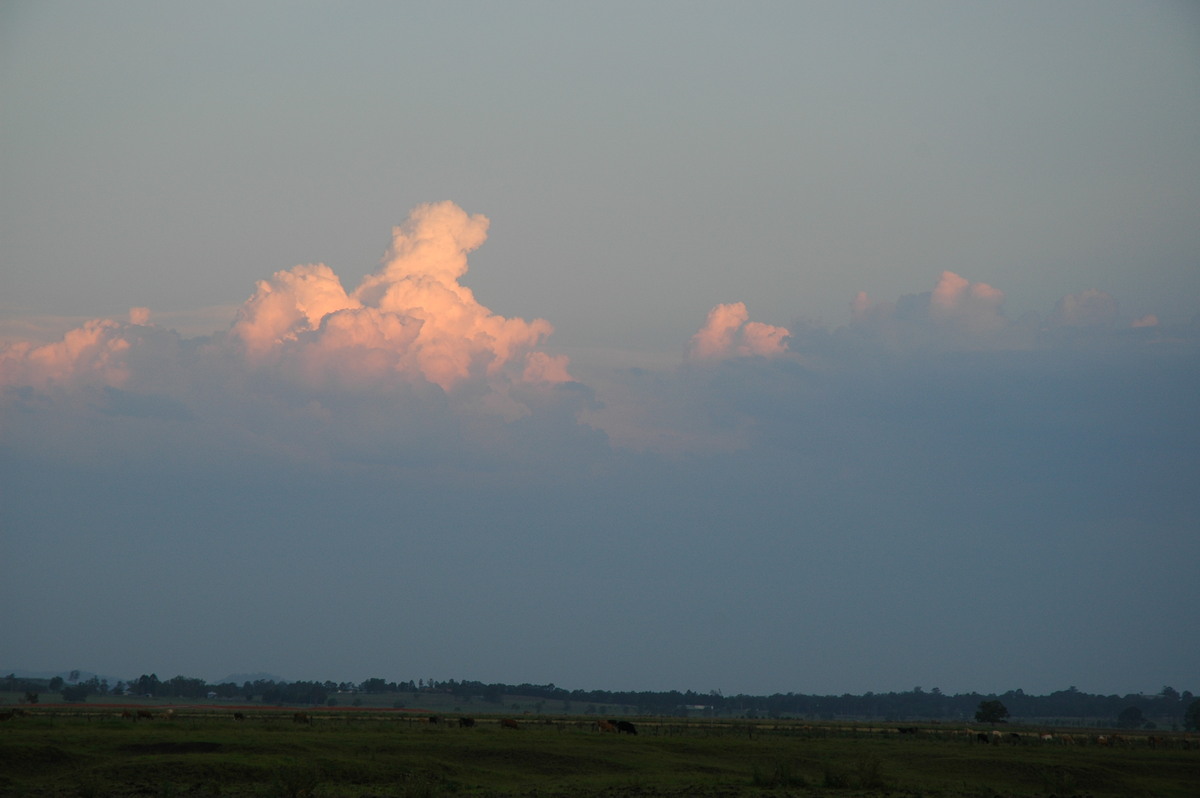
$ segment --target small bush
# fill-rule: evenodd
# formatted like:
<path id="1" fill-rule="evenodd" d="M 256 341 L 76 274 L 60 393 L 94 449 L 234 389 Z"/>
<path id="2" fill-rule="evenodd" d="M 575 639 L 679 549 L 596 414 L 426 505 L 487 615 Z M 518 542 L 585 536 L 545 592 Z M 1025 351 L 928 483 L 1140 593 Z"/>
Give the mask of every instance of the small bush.
<path id="1" fill-rule="evenodd" d="M 778 762 L 769 774 L 765 774 L 756 767 L 753 773 L 752 780 L 753 786 L 763 788 L 796 787 L 808 787 L 807 780 L 799 774 L 795 773 L 792 763 L 787 761 Z"/>

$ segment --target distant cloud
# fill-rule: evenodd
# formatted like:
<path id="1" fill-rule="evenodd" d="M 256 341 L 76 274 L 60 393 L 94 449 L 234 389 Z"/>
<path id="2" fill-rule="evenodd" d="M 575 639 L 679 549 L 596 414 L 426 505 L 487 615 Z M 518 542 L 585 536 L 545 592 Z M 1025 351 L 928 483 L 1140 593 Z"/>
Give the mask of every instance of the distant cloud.
<path id="1" fill-rule="evenodd" d="M 1003 313 L 1004 292 L 987 284 L 972 282 L 953 272 L 944 270 L 932 292 L 904 296 L 894 302 L 872 302 L 865 292 L 860 292 L 851 303 L 851 327 L 860 335 L 875 339 L 888 349 L 974 349 L 1021 348 L 1022 337 L 1012 335 L 1012 325 Z"/>
<path id="2" fill-rule="evenodd" d="M 387 463 L 481 463 L 499 457 L 527 457 L 531 439 L 566 453 L 588 451 L 598 443 L 595 430 L 577 423 L 577 415 L 591 400 L 588 389 L 573 382 L 567 358 L 537 349 L 553 330 L 548 321 L 501 317 L 484 306 L 458 280 L 467 272 L 467 254 L 485 241 L 489 221 L 446 202 L 418 207 L 404 224 L 396 228 L 381 268 L 348 293 L 335 272 L 323 263 L 297 266 L 258 282 L 253 295 L 239 307 L 228 330 L 190 339 L 155 324 L 149 308 L 133 307 L 127 320 L 91 319 L 49 343 L 19 341 L 0 347 L 0 412 L 24 414 L 20 438 L 27 446 L 72 457 L 83 452 L 134 450 L 140 443 L 139 423 L 156 424 L 154 436 L 182 451 L 256 451 L 271 458 L 306 458 Z M 547 420 L 533 425 L 511 426 L 530 417 Z"/>
<path id="3" fill-rule="evenodd" d="M 1118 318 L 1118 308 L 1116 300 L 1110 294 L 1094 289 L 1090 289 L 1080 293 L 1068 295 L 1058 301 L 1051 316 L 1052 323 L 1059 326 L 1082 327 L 1111 327 L 1116 325 Z"/>
<path id="4" fill-rule="evenodd" d="M 1196 339 L 1195 331 L 1160 329 L 1151 315 L 1132 323 L 1133 330 L 1116 327 L 1116 301 L 1104 292 L 1086 291 L 1061 299 L 1046 320 L 1033 315 L 1014 320 L 1004 315 L 1004 291 L 946 270 L 930 290 L 876 303 L 864 291 L 853 298 L 847 323 L 830 331 L 799 323 L 786 327 L 752 321 L 744 302 L 714 306 L 688 344 L 683 361 L 591 369 L 577 382 L 567 358 L 539 348 L 553 331 L 548 320 L 505 318 L 487 309 L 461 281 L 468 268 L 468 255 L 487 239 L 488 220 L 445 202 L 420 206 L 395 230 L 380 267 L 349 292 L 333 269 L 323 264 L 298 265 L 260 281 L 224 331 L 191 338 L 160 326 L 149 308 L 133 307 L 126 320 L 97 319 L 78 325 L 50 344 L 19 341 L 0 348 L 0 413 L 23 413 L 25 445 L 70 452 L 90 450 L 80 442 L 94 434 L 90 452 L 137 446 L 144 423 L 180 451 L 259 453 L 268 458 L 413 466 L 417 463 L 493 468 L 517 460 L 565 470 L 616 450 L 668 456 L 707 456 L 787 441 L 826 441 L 835 427 L 854 440 L 874 424 L 847 415 L 877 388 L 862 388 L 895 353 L 1006 352 L 1122 346 L 1180 346 Z M 868 418 L 891 412 L 871 408 Z"/>
<path id="5" fill-rule="evenodd" d="M 768 357 L 784 354 L 787 350 L 786 340 L 790 334 L 786 328 L 748 321 L 749 315 L 744 303 L 719 304 L 709 312 L 705 325 L 691 339 L 688 355 L 691 360 L 714 360 L 737 357 L 761 356 Z"/>
<path id="6" fill-rule="evenodd" d="M 479 215 L 469 216 L 451 201 L 417 207 L 406 223 L 396 229 L 381 269 L 365 278 L 354 294 L 347 294 L 334 270 L 323 264 L 300 265 L 258 282 L 255 293 L 241 306 L 228 334 L 214 337 L 212 345 L 250 370 L 275 369 L 312 388 L 331 384 L 360 387 L 402 380 L 430 382 L 449 392 L 466 383 L 492 380 L 555 383 L 571 381 L 566 358 L 536 351 L 535 347 L 553 332 L 548 321 L 503 318 L 479 303 L 458 279 L 467 272 L 467 253 L 484 243 L 489 220 Z M 0 350 L 0 385 L 63 386 L 80 380 L 119 388 L 128 385 L 139 350 L 166 332 L 150 327 L 151 310 L 140 307 L 131 309 L 128 323 L 95 319 L 67 332 L 61 341 L 40 345 L 19 341 Z"/>
<path id="7" fill-rule="evenodd" d="M 515 378 L 555 382 L 569 381 L 566 361 L 538 353 L 533 363 L 526 362 L 535 347 L 553 331 L 547 320 L 508 319 L 492 313 L 457 281 L 467 272 L 467 254 L 485 242 L 489 221 L 481 215 L 469 216 L 451 201 L 417 207 L 405 224 L 393 230 L 393 242 L 379 271 L 367 276 L 350 296 L 330 268 L 322 264 L 294 267 L 258 284 L 258 291 L 244 304 L 232 333 L 245 344 L 248 356 L 257 363 L 277 357 L 300 361 L 297 365 L 313 378 L 329 377 L 375 379 L 387 372 L 426 379 L 448 391 L 468 380 L 496 374 L 516 362 Z"/>

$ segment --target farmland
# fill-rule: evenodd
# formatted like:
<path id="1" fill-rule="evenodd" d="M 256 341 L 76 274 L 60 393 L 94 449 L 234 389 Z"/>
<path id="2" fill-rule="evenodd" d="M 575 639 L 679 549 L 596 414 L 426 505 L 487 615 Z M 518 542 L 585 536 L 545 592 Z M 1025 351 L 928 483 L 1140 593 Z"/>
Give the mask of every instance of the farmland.
<path id="1" fill-rule="evenodd" d="M 228 796 L 597 796 L 768 795 L 817 796 L 1192 796 L 1200 776 L 1200 749 L 1183 735 L 1131 736 L 1006 727 L 995 744 L 989 729 L 933 724 L 917 726 L 814 724 L 797 721 L 720 721 L 633 717 L 638 735 L 598 732 L 594 717 L 515 715 L 519 729 L 504 728 L 501 716 L 477 716 L 473 727 L 461 727 L 453 717 L 386 709 L 306 709 L 301 723 L 292 709 L 209 706 L 143 707 L 54 705 L 28 707 L 0 723 L 0 795 L 59 796 L 123 795 Z M 138 720 L 138 708 L 153 718 Z"/>

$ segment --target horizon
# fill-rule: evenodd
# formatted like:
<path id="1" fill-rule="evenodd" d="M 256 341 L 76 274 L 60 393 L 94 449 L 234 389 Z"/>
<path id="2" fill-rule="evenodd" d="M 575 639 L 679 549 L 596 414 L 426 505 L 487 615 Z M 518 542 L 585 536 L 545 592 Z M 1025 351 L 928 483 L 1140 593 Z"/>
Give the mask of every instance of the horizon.
<path id="1" fill-rule="evenodd" d="M 255 673 L 487 673 L 492 680 L 760 694 L 1018 685 L 1026 691 L 1148 689 L 1189 680 L 1200 657 L 1193 564 L 1200 560 L 1200 147 L 1200 6 L 1113 2 L 704 4 L 668 0 L 589 7 L 538 2 L 355 5 L 67 3 L 51 0 L 0 5 L 0 351 L 0 596 L 10 657 L 34 665 L 88 661 L 98 672 L 219 673 L 232 661 Z"/>
<path id="2" fill-rule="evenodd" d="M 238 685 L 259 680 L 286 683 L 349 684 L 357 688 L 370 679 L 380 678 L 387 682 L 401 684 L 424 682 L 425 686 L 417 690 L 435 690 L 450 682 L 461 683 L 477 683 L 482 685 L 501 684 L 511 687 L 526 685 L 538 687 L 552 687 L 570 692 L 644 693 L 676 692 L 700 695 L 713 695 L 713 690 L 703 691 L 688 687 L 667 688 L 660 690 L 647 690 L 635 688 L 619 688 L 564 686 L 554 682 L 537 683 L 528 681 L 514 682 L 493 681 L 452 677 L 442 680 L 434 679 L 438 688 L 431 687 L 426 679 L 391 679 L 380 675 L 368 676 L 358 680 L 305 678 L 292 679 L 265 672 L 255 673 L 230 671 L 223 679 L 210 679 L 185 673 L 159 677 L 160 681 L 168 681 L 174 677 L 200 678 L 209 686 L 234 683 Z M 765 693 L 731 692 L 718 691 L 719 695 L 728 698 L 740 695 L 762 697 L 773 695 L 858 696 L 917 693 L 940 694 L 952 697 L 966 695 L 1001 696 L 1011 693 L 1018 693 L 1033 697 L 1043 697 L 1062 692 L 1072 692 L 1103 697 L 1121 697 L 1136 696 L 1144 698 L 1159 696 L 1169 687 L 1184 696 L 1193 694 L 1189 687 L 1178 688 L 1174 685 L 1163 684 L 1156 692 L 1138 691 L 1099 691 L 1079 688 L 1075 684 L 1042 692 L 1030 691 L 1020 687 L 1010 687 L 1004 690 L 983 691 L 977 688 L 948 691 L 935 686 L 927 689 L 919 685 L 905 690 L 865 690 L 836 693 L 819 693 L 800 690 L 776 691 Z M 34 671 L 27 669 L 0 669 L 0 675 L 14 675 L 19 679 L 49 679 L 57 676 L 74 683 L 94 678 L 109 682 L 110 690 L 118 683 L 129 684 L 141 676 L 157 675 L 157 671 L 142 672 L 135 677 L 121 677 L 80 669 L 52 671 Z M 67 677 L 74 671 L 79 671 L 79 679 L 70 681 Z"/>

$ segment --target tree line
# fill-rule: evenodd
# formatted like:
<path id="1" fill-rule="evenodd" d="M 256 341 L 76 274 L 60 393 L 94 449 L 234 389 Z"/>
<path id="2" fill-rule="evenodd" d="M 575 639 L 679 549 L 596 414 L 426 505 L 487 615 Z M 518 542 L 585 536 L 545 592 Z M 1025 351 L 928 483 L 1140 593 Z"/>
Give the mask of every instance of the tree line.
<path id="1" fill-rule="evenodd" d="M 112 684 L 96 677 L 79 681 L 77 671 L 70 678 L 30 679 L 8 675 L 0 680 L 8 692 L 59 693 L 64 701 L 84 701 L 90 696 L 138 696 L 195 700 L 216 699 L 275 705 L 323 705 L 337 703 L 336 696 L 351 693 L 376 694 L 447 694 L 463 699 L 476 699 L 499 705 L 506 696 L 520 696 L 558 703 L 564 713 L 595 705 L 621 705 L 638 714 L 669 716 L 697 715 L 714 717 L 844 719 L 871 718 L 889 720 L 970 721 L 984 702 L 1000 702 L 1012 718 L 1075 720 L 1080 722 L 1110 720 L 1120 725 L 1141 727 L 1162 722 L 1200 731 L 1200 701 L 1192 693 L 1165 686 L 1156 694 L 1099 695 L 1086 693 L 1072 687 L 1045 695 L 1030 695 L 1019 689 L 999 694 L 967 693 L 948 695 L 935 688 L 927 692 L 920 687 L 902 692 L 826 695 L 791 693 L 760 696 L 742 694 L 727 696 L 720 692 L 569 690 L 553 685 L 489 683 L 474 681 L 422 679 L 396 682 L 373 676 L 361 682 L 259 680 L 216 683 L 181 675 L 162 681 L 155 673 Z"/>

